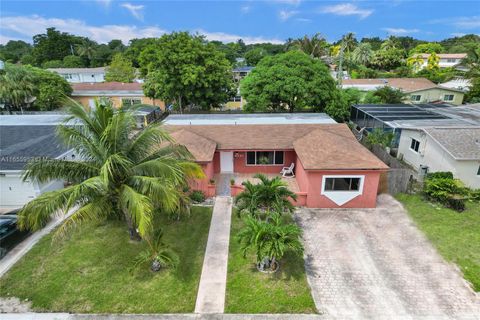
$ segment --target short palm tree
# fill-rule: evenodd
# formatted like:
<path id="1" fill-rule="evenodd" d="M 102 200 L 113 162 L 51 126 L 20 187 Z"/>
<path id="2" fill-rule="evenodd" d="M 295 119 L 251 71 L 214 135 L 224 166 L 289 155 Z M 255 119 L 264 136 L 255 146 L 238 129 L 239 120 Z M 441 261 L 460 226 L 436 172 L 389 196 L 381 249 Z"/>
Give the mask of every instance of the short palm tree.
<path id="1" fill-rule="evenodd" d="M 244 256 L 251 250 L 255 250 L 257 266 L 260 270 L 277 270 L 279 261 L 285 254 L 287 250 L 300 255 L 303 251 L 303 246 L 300 239 L 301 233 L 301 229 L 296 224 L 283 222 L 279 213 L 271 213 L 269 221 L 262 221 L 248 215 L 245 219 L 245 228 L 238 233 L 237 238 L 241 245 Z"/>
<path id="2" fill-rule="evenodd" d="M 110 102 L 97 103 L 95 110 L 90 111 L 72 101 L 68 109 L 70 117 L 66 123 L 58 126 L 57 133 L 67 147 L 73 148 L 80 159 L 75 161 L 56 159 L 49 159 L 28 163 L 23 179 L 32 179 L 41 183 L 53 180 L 65 180 L 74 184 L 63 189 L 47 192 L 25 205 L 19 213 L 19 226 L 24 229 L 37 230 L 44 226 L 52 215 L 59 212 L 73 212 L 56 232 L 55 236 L 63 235 L 71 228 L 86 221 L 103 221 L 113 217 L 124 219 L 127 224 L 131 239 L 138 240 L 151 232 L 154 212 L 179 210 L 184 204 L 185 196 L 182 190 L 188 179 L 202 177 L 203 173 L 199 166 L 189 161 L 190 155 L 184 147 L 173 145 L 169 134 L 158 124 L 150 125 L 138 133 L 135 128 L 135 120 L 132 111 L 115 110 Z"/>
<path id="3" fill-rule="evenodd" d="M 356 38 L 354 33 L 350 32 L 349 32 L 342 37 L 342 45 L 343 45 L 346 52 L 348 53 L 353 51 L 357 45 L 358 42 Z"/>
<path id="4" fill-rule="evenodd" d="M 132 271 L 137 267 L 146 263 L 150 263 L 150 267 L 151 271 L 156 272 L 160 271 L 163 268 L 168 268 L 166 267 L 174 268 L 178 266 L 179 262 L 179 258 L 177 254 L 171 250 L 169 246 L 165 244 L 162 240 L 163 236 L 163 232 L 160 228 L 150 235 L 148 235 L 144 238 L 148 245 L 148 248 L 140 253 L 135 260 L 133 265 Z"/>
<path id="5" fill-rule="evenodd" d="M 240 212 L 247 212 L 254 216 L 258 216 L 259 211 L 267 213 L 273 210 L 281 213 L 284 212 L 294 212 L 294 207 L 290 201 L 290 198 L 296 201 L 297 197 L 295 193 L 288 189 L 287 184 L 278 176 L 271 179 L 262 174 L 257 174 L 253 176 L 261 181 L 257 184 L 253 184 L 248 181 L 243 182 L 245 190 L 236 197 L 235 202 Z"/>
<path id="6" fill-rule="evenodd" d="M 90 40 L 86 39 L 84 39 L 81 43 L 76 46 L 77 53 L 82 57 L 86 57 L 89 61 L 91 61 L 95 53 L 96 48 L 95 50 L 96 43 Z"/>

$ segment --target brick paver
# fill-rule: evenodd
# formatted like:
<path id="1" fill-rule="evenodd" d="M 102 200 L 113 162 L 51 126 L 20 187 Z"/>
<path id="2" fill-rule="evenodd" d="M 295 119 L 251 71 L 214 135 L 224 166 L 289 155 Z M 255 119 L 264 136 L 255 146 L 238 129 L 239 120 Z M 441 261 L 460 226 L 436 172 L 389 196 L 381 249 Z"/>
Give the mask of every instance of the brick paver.
<path id="1" fill-rule="evenodd" d="M 317 308 L 328 318 L 354 319 L 480 319 L 480 299 L 466 283 L 457 269 L 451 264 L 446 263 L 409 218 L 400 203 L 390 196 L 380 195 L 377 209 L 301 209 L 296 219 L 304 230 L 305 249 L 307 274 Z"/>

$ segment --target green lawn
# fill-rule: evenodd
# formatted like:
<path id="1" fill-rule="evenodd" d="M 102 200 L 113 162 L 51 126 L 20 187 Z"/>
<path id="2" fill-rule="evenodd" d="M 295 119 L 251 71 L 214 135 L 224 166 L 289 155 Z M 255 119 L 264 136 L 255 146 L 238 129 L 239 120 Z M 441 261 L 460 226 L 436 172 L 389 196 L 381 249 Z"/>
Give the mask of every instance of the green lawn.
<path id="1" fill-rule="evenodd" d="M 211 217 L 211 208 L 194 207 L 190 218 L 186 218 L 181 221 L 161 220 L 164 225 L 164 240 L 180 255 L 181 265 L 175 270 L 164 270 L 156 274 L 149 271 L 148 267 L 140 268 L 132 275 L 129 271 L 135 256 L 145 247 L 144 243 L 136 243 L 129 241 L 125 223 L 115 221 L 99 225 L 86 225 L 74 233 L 71 238 L 62 242 L 52 243 L 50 235 L 44 238 L 4 277 L 0 281 L 0 296 L 8 295 L 31 300 L 36 311 L 58 311 L 97 313 L 168 313 L 193 312 Z"/>
<path id="2" fill-rule="evenodd" d="M 225 313 L 316 313 L 315 306 L 310 293 L 310 288 L 306 280 L 304 265 L 304 261 L 302 256 L 286 256 L 281 261 L 280 270 L 274 274 L 265 274 L 258 272 L 255 266 L 255 255 L 252 253 L 245 258 L 240 250 L 240 246 L 235 236 L 243 225 L 243 221 L 234 213 L 232 217 L 232 222 L 228 268 L 226 302 Z"/>
<path id="3" fill-rule="evenodd" d="M 400 194 L 396 197 L 406 208 L 420 229 L 424 232 L 440 253 L 447 260 L 456 263 L 462 270 L 466 279 L 472 283 L 476 291 L 480 291 L 480 205 L 477 203 L 468 203 L 466 211 L 459 213 L 450 209 L 444 208 L 438 204 L 433 204 L 425 200 L 420 195 L 412 195 Z"/>

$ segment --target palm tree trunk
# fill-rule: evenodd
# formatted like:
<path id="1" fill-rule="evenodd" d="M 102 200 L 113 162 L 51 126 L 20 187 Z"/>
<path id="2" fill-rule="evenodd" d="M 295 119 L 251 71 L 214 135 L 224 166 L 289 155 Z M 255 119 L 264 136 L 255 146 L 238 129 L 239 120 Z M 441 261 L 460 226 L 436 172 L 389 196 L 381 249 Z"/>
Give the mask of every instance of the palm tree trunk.
<path id="1" fill-rule="evenodd" d="M 124 214 L 127 224 L 129 232 L 130 240 L 135 241 L 141 241 L 141 237 L 137 231 L 136 227 L 133 222 L 129 214 L 125 212 L 124 213 Z"/>

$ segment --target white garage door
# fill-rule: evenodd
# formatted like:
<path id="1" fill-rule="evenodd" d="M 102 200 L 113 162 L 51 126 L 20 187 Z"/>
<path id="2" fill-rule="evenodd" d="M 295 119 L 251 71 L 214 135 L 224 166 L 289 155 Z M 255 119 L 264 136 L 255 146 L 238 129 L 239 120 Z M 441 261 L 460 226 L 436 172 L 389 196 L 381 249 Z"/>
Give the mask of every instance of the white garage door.
<path id="1" fill-rule="evenodd" d="M 32 183 L 23 183 L 20 177 L 10 176 L 2 176 L 0 179 L 0 207 L 5 208 L 17 208 L 22 206 L 26 203 L 32 200 L 35 196 L 35 192 Z"/>

